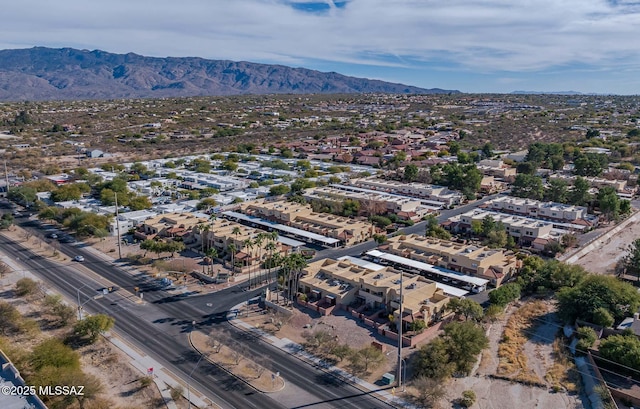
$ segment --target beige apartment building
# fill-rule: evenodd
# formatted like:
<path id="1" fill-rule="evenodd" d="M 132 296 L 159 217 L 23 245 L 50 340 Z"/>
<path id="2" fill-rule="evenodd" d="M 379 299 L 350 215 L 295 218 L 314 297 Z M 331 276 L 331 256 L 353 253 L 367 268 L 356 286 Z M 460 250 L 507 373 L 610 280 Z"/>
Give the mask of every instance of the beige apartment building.
<path id="1" fill-rule="evenodd" d="M 201 245 L 205 249 L 215 248 L 220 259 L 231 261 L 233 255 L 236 272 L 243 272 L 256 269 L 273 254 L 287 254 L 289 249 L 281 243 L 267 238 L 267 234 L 261 230 L 255 229 L 238 223 L 223 219 L 216 220 L 197 226 L 194 230 L 194 238 L 197 244 L 196 248 Z"/>
<path id="2" fill-rule="evenodd" d="M 318 188 L 308 189 L 303 193 L 303 197 L 308 201 L 317 201 L 326 204 L 341 203 L 348 199 L 354 200 L 360 202 L 360 213 L 364 216 L 387 213 L 387 212 L 402 215 L 413 214 L 417 220 L 429 213 L 430 209 L 425 206 L 421 205 L 420 200 L 381 193 L 355 192 L 332 187 L 316 187 Z"/>
<path id="3" fill-rule="evenodd" d="M 456 205 L 463 201 L 464 197 L 462 193 L 450 190 L 446 187 L 421 183 L 404 183 L 396 181 L 392 181 L 375 178 L 352 179 L 351 184 L 354 186 L 378 191 L 405 195 L 441 203 L 447 206 Z"/>
<path id="4" fill-rule="evenodd" d="M 627 188 L 628 182 L 627 180 L 606 179 L 602 178 L 592 177 L 583 177 L 589 184 L 593 188 L 597 188 L 610 187 L 614 188 L 618 192 L 625 192 Z M 578 176 L 572 175 L 555 174 L 549 176 L 550 181 L 552 179 L 561 180 L 565 182 L 570 185 L 573 185 L 577 177 Z"/>
<path id="5" fill-rule="evenodd" d="M 496 223 L 499 222 L 503 224 L 507 233 L 514 237 L 519 244 L 530 245 L 537 239 L 546 239 L 550 237 L 553 227 L 553 223 L 515 215 L 493 212 L 479 209 L 475 209 L 449 219 L 449 221 L 458 222 L 455 230 L 468 232 L 471 231 L 473 221 L 481 222 L 487 217 L 491 217 Z"/>
<path id="6" fill-rule="evenodd" d="M 505 253 L 503 249 L 492 249 L 482 246 L 460 244 L 456 242 L 413 234 L 397 236 L 389 239 L 386 251 L 392 254 L 426 263 L 473 276 L 489 280 L 493 286 L 498 287 L 506 280 L 513 276 L 521 266 L 521 262 L 514 255 Z"/>
<path id="7" fill-rule="evenodd" d="M 189 235 L 194 227 L 200 224 L 208 222 L 208 218 L 197 217 L 189 213 L 170 213 L 155 216 L 146 220 L 140 225 L 135 233 L 135 238 L 144 240 L 148 239 L 182 237 Z"/>
<path id="8" fill-rule="evenodd" d="M 526 199 L 507 196 L 502 196 L 489 201 L 484 204 L 484 209 L 507 213 L 512 213 L 535 218 L 539 218 L 568 223 L 587 218 L 588 212 L 586 207 L 570 205 L 552 202 L 544 202 L 531 199 Z"/>
<path id="9" fill-rule="evenodd" d="M 368 240 L 375 232 L 375 228 L 371 223 L 325 213 L 314 213 L 310 205 L 303 205 L 296 203 L 281 201 L 272 202 L 263 200 L 259 200 L 242 204 L 241 209 L 243 213 L 284 224 L 296 228 L 339 240 L 345 245 L 351 245 Z"/>
<path id="10" fill-rule="evenodd" d="M 354 264 L 346 260 L 341 261 L 330 259 L 324 259 L 309 264 L 304 271 L 304 276 L 300 278 L 298 291 L 306 295 L 309 302 L 315 302 L 328 306 L 337 306 L 345 309 L 349 306 L 357 306 L 365 304 L 374 310 L 386 310 L 393 314 L 397 322 L 399 317 L 400 295 L 400 272 L 387 267 L 376 271 Z M 442 290 L 437 288 L 435 283 L 423 277 L 405 272 L 403 276 L 403 300 L 404 322 L 420 318 L 429 324 L 440 318 L 450 298 L 444 294 Z"/>
<path id="11" fill-rule="evenodd" d="M 497 178 L 510 180 L 516 178 L 516 169 L 510 166 L 505 164 L 502 160 L 495 160 L 485 159 L 478 162 L 477 167 L 484 175 L 492 176 Z"/>

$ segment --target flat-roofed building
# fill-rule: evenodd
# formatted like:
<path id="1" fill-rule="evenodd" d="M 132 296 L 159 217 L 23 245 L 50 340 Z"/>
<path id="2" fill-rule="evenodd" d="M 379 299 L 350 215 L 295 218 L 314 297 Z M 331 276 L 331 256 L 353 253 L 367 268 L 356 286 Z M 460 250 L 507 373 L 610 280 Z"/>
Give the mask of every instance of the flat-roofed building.
<path id="1" fill-rule="evenodd" d="M 494 160 L 484 159 L 477 164 L 477 168 L 485 175 L 493 176 L 497 178 L 506 179 L 510 179 L 515 178 L 516 174 L 516 169 L 507 165 L 501 160 Z"/>
<path id="2" fill-rule="evenodd" d="M 411 234 L 413 235 L 401 235 L 389 239 L 385 249 L 389 253 L 441 267 L 458 272 L 490 280 L 491 284 L 497 287 L 514 274 L 521 265 L 521 261 L 517 259 L 515 255 L 507 254 L 501 249 L 492 249 L 482 246 L 460 244 L 452 241 Z"/>
<path id="3" fill-rule="evenodd" d="M 354 200 L 360 203 L 360 214 L 364 216 L 369 216 L 388 212 L 396 214 L 414 214 L 417 221 L 428 213 L 430 208 L 421 205 L 420 200 L 382 193 L 356 192 L 328 186 L 308 189 L 302 194 L 308 202 L 316 201 L 323 204 L 330 204 L 343 203 L 346 199 Z"/>
<path id="4" fill-rule="evenodd" d="M 309 301 L 316 302 L 321 305 L 342 307 L 366 305 L 373 310 L 386 310 L 392 312 L 395 322 L 399 317 L 400 285 L 400 274 L 403 274 L 403 301 L 404 321 L 408 317 L 424 319 L 427 324 L 439 319 L 450 299 L 434 282 L 418 275 L 397 271 L 389 267 L 373 270 L 357 265 L 347 260 L 324 259 L 309 264 L 304 270 L 304 276 L 299 279 L 298 286 L 298 291 L 306 295 Z"/>
<path id="5" fill-rule="evenodd" d="M 315 213 L 310 206 L 291 202 L 258 200 L 241 204 L 241 211 L 248 215 L 255 216 L 287 225 L 299 229 L 318 234 L 327 237 L 339 240 L 346 245 L 350 245 L 368 240 L 375 232 L 375 228 L 371 223 L 325 213 Z"/>
<path id="6" fill-rule="evenodd" d="M 482 222 L 485 218 L 490 217 L 497 223 L 502 223 L 507 233 L 514 237 L 520 244 L 530 245 L 535 239 L 545 239 L 549 237 L 553 228 L 553 223 L 520 216 L 483 210 L 479 209 L 474 209 L 448 220 L 450 221 L 459 221 L 456 227 L 457 231 L 472 232 L 472 222 Z"/>
<path id="7" fill-rule="evenodd" d="M 217 219 L 196 226 L 193 230 L 193 249 L 198 251 L 207 250 L 212 248 L 216 249 L 219 258 L 230 262 L 233 257 L 234 271 L 239 272 L 244 272 L 250 269 L 256 270 L 270 257 L 276 254 L 288 254 L 289 247 L 279 241 L 271 239 L 268 233 L 261 230 L 245 226 L 245 225 L 224 219 Z"/>
<path id="8" fill-rule="evenodd" d="M 484 208 L 494 211 L 500 212 L 517 214 L 530 217 L 546 219 L 565 222 L 571 222 L 580 219 L 585 219 L 588 214 L 587 208 L 583 206 L 577 206 L 551 202 L 544 202 L 531 199 L 518 198 L 509 196 L 503 196 L 490 200 L 484 204 Z"/>
<path id="9" fill-rule="evenodd" d="M 191 233 L 191 231 L 196 225 L 206 223 L 208 219 L 200 217 L 187 213 L 168 213 L 149 218 L 140 225 L 135 233 L 135 237 L 143 240 L 157 238 L 155 237 L 164 238 L 185 237 Z"/>
<path id="10" fill-rule="evenodd" d="M 297 217 L 310 215 L 313 211 L 311 207 L 291 202 L 277 201 L 270 201 L 263 199 L 243 203 L 240 207 L 243 213 L 263 218 L 264 219 L 281 223 L 288 224 L 294 221 Z"/>
<path id="11" fill-rule="evenodd" d="M 378 191 L 405 195 L 418 198 L 422 198 L 442 203 L 448 206 L 459 204 L 465 197 L 462 193 L 450 190 L 446 187 L 421 183 L 404 183 L 396 181 L 391 181 L 375 178 L 362 178 L 350 181 L 352 185 Z"/>
<path id="12" fill-rule="evenodd" d="M 624 192 L 627 188 L 628 182 L 627 180 L 609 179 L 593 177 L 582 177 L 587 181 L 591 187 L 599 189 L 605 187 L 610 187 L 614 188 L 617 192 Z M 550 180 L 560 180 L 570 185 L 574 185 L 577 176 L 573 175 L 557 174 L 548 176 Z"/>

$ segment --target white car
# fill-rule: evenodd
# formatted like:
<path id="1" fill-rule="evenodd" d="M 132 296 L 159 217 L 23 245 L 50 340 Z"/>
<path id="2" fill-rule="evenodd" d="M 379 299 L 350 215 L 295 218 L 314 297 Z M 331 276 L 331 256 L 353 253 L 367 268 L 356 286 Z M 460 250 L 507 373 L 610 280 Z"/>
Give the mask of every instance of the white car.
<path id="1" fill-rule="evenodd" d="M 78 255 L 74 257 L 74 261 L 81 262 L 85 261 L 85 258 L 83 256 L 79 255 Z"/>

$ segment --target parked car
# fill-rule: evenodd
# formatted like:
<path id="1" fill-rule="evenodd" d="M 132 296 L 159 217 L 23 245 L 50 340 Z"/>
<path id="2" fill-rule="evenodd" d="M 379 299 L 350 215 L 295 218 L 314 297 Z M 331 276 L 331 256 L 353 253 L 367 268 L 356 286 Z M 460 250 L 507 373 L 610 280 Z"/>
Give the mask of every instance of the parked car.
<path id="1" fill-rule="evenodd" d="M 79 255 L 78 255 L 74 257 L 74 261 L 81 262 L 85 261 L 85 258 L 83 256 Z"/>

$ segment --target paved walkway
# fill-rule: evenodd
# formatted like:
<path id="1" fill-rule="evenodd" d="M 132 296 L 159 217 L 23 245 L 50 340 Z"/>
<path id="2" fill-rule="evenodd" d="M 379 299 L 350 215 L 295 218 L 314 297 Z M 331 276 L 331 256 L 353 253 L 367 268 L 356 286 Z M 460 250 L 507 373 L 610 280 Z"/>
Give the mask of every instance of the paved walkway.
<path id="1" fill-rule="evenodd" d="M 306 362 L 312 363 L 316 366 L 336 376 L 338 376 L 348 381 L 364 392 L 368 392 L 382 400 L 394 406 L 411 409 L 417 409 L 416 406 L 394 395 L 395 388 L 384 389 L 361 379 L 339 368 L 334 366 L 311 354 L 305 351 L 302 345 L 296 343 L 286 338 L 279 338 L 242 321 L 238 316 L 238 311 L 248 303 L 244 302 L 231 308 L 227 318 L 232 325 L 250 332 L 255 335 L 270 343 L 274 346 L 291 355 Z"/>

